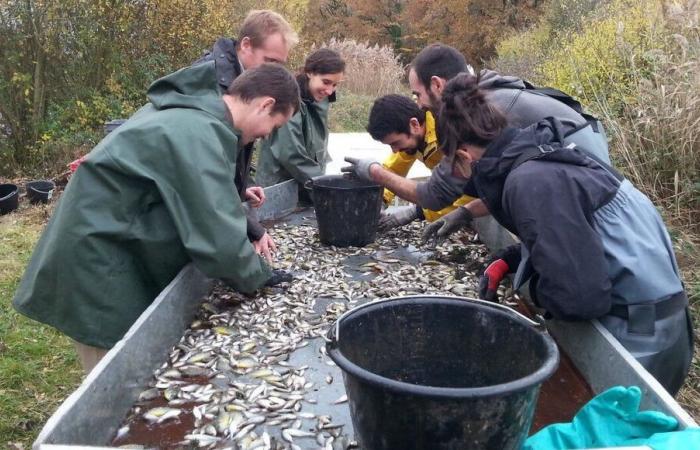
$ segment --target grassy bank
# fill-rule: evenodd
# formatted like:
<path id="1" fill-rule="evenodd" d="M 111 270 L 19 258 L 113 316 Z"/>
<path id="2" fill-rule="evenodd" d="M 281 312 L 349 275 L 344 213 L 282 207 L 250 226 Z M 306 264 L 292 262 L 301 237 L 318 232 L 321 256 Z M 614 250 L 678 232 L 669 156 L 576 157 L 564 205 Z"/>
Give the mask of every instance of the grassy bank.
<path id="1" fill-rule="evenodd" d="M 42 206 L 24 206 L 17 212 L 0 217 L 0 448 L 28 448 L 45 422 L 64 398 L 78 386 L 82 375 L 77 358 L 68 339 L 53 329 L 39 324 L 16 313 L 11 305 L 13 296 L 35 243 L 48 217 L 49 208 Z"/>

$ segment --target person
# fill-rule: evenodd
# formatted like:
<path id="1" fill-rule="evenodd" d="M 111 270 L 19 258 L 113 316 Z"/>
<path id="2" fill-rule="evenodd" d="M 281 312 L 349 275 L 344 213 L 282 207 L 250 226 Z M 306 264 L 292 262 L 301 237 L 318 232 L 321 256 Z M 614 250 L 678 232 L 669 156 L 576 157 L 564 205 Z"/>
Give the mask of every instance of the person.
<path id="1" fill-rule="evenodd" d="M 609 163 L 607 139 L 602 126 L 596 119 L 578 112 L 568 104 L 559 100 L 563 97 L 574 100 L 557 90 L 558 96 L 553 97 L 542 92 L 527 88 L 529 84 L 515 77 L 503 76 L 488 70 L 481 70 L 480 75 L 480 84 L 491 104 L 502 112 L 511 126 L 525 127 L 550 116 L 559 118 L 566 129 L 566 143 L 573 142 Z M 463 55 L 455 48 L 436 42 L 421 50 L 411 63 L 408 75 L 409 84 L 419 106 L 435 115 L 439 109 L 442 92 L 447 82 L 459 73 L 465 72 L 473 73 L 473 69 L 467 63 Z M 432 210 L 439 210 L 451 204 L 463 194 L 465 181 L 451 176 L 450 168 L 443 164 L 438 164 L 427 181 L 419 182 L 402 178 L 386 170 L 381 170 L 375 165 L 371 177 L 373 181 L 386 186 L 402 198 Z M 443 232 L 437 237 L 441 238 L 457 229 L 470 225 L 473 218 L 486 216 L 489 212 L 480 200 L 476 199 L 448 218 L 445 216 L 435 220 L 443 225 Z M 360 166 L 358 176 L 371 176 L 361 169 L 369 167 L 373 161 L 365 159 Z M 543 92 L 555 91 L 550 89 Z"/>
<path id="2" fill-rule="evenodd" d="M 507 249 L 484 273 L 479 294 L 483 298 L 494 297 L 499 283 L 507 273 L 515 273 L 514 286 L 517 290 L 529 279 L 532 300 L 555 319 L 580 320 L 597 318 L 642 365 L 673 395 L 679 390 L 688 372 L 693 352 L 693 334 L 687 299 L 679 273 L 669 235 L 658 212 L 650 200 L 607 163 L 563 140 L 564 128 L 559 119 L 549 118 L 523 129 L 507 127 L 507 121 L 501 112 L 491 104 L 477 77 L 461 73 L 447 84 L 443 93 L 438 128 L 454 176 L 471 180 L 471 184 L 498 223 L 519 238 L 519 246 Z M 430 224 L 425 231 L 426 236 L 435 233 L 438 228 Z"/>
<path id="3" fill-rule="evenodd" d="M 321 48 L 311 53 L 306 59 L 303 68 L 297 76 L 302 101 L 300 109 L 286 125 L 277 130 L 262 142 L 256 173 L 256 182 L 264 188 L 293 178 L 300 184 L 300 198 L 303 198 L 303 185 L 310 179 L 324 174 L 327 163 L 330 159 L 327 148 L 328 140 L 328 115 L 330 104 L 336 100 L 336 90 L 343 77 L 345 62 L 339 53 L 327 48 Z"/>
<path id="4" fill-rule="evenodd" d="M 236 78 L 246 70 L 255 68 L 264 63 L 286 63 L 289 52 L 298 42 L 298 37 L 288 22 L 279 14 L 270 10 L 252 10 L 247 15 L 239 30 L 239 39 L 219 38 L 214 44 L 211 50 L 205 53 L 194 65 L 214 61 L 216 70 L 216 83 L 223 93 Z M 250 169 L 254 150 L 252 142 L 240 152 L 236 167 L 236 185 L 241 198 L 247 201 L 252 208 L 260 207 L 265 201 L 264 189 L 259 186 L 250 186 Z M 248 225 L 248 235 L 258 253 L 265 256 L 270 264 L 272 261 L 272 254 L 277 250 L 274 241 L 257 219 L 253 208 L 246 209 Z"/>
<path id="5" fill-rule="evenodd" d="M 367 129 L 372 138 L 391 147 L 392 153 L 382 164 L 384 168 L 404 178 L 408 173 L 415 161 L 420 161 L 430 169 L 436 167 L 443 157 L 443 153 L 439 151 L 434 116 L 428 111 L 424 111 L 412 100 L 404 96 L 392 94 L 378 98 L 374 103 L 370 112 Z M 467 196 L 461 196 L 452 204 L 438 211 L 424 209 L 415 204 L 397 207 L 382 213 L 379 223 L 379 231 L 387 231 L 407 224 L 417 219 L 431 222 L 455 209 L 470 202 L 474 198 Z M 393 201 L 395 194 L 386 188 L 383 195 L 384 203 L 388 205 Z"/>
<path id="6" fill-rule="evenodd" d="M 13 300 L 14 307 L 24 315 L 57 328 L 74 341 L 86 373 L 114 345 L 155 298 L 190 260 L 207 276 L 221 279 L 238 291 L 249 293 L 266 284 L 273 285 L 289 279 L 288 274 L 269 268 L 247 239 L 245 217 L 239 196 L 234 192 L 234 168 L 238 154 L 245 145 L 283 125 L 299 109 L 298 88 L 292 74 L 277 64 L 265 64 L 245 72 L 234 81 L 223 96 L 213 82 L 216 74 L 213 62 L 182 69 L 155 81 L 148 90 L 148 103 L 97 145 L 73 175 L 36 247 Z"/>
<path id="7" fill-rule="evenodd" d="M 211 61 L 215 62 L 217 82 L 223 93 L 227 90 L 229 86 L 244 70 L 256 68 L 264 63 L 272 63 L 285 64 L 290 50 L 298 43 L 298 37 L 288 22 L 279 14 L 270 10 L 251 10 L 247 15 L 240 28 L 238 39 L 221 37 L 215 41 L 211 49 L 203 54 L 194 64 L 199 64 Z"/>

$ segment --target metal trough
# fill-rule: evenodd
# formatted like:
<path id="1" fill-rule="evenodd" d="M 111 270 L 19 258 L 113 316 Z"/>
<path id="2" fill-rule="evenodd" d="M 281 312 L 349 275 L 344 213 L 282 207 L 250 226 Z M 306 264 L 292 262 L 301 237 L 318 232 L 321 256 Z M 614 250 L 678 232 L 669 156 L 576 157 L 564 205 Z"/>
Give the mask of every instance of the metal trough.
<path id="1" fill-rule="evenodd" d="M 187 265 L 162 292 L 122 339 L 93 370 L 74 393 L 61 405 L 47 422 L 33 445 L 33 449 L 50 450 L 113 448 L 107 445 L 140 393 L 151 379 L 154 370 L 166 360 L 169 350 L 180 338 L 190 323 L 198 306 L 198 300 L 209 291 L 213 282 L 191 265 Z M 597 321 L 574 323 L 562 323 L 554 321 L 548 323 L 550 330 L 587 380 L 596 394 L 614 385 L 638 385 L 644 393 L 643 408 L 659 410 L 677 418 L 682 427 L 697 426 L 693 420 L 674 400 Z M 293 180 L 266 189 L 267 202 L 259 212 L 261 219 L 276 219 L 293 210 L 297 201 L 297 185 Z M 481 219 L 476 226 L 482 240 L 492 251 L 514 242 L 514 238 L 492 220 Z"/>

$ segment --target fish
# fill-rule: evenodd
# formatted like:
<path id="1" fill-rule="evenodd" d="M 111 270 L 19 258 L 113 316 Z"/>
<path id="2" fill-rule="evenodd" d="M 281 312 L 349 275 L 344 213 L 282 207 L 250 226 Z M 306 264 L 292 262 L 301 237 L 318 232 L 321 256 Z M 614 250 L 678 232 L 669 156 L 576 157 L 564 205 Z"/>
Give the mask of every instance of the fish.
<path id="1" fill-rule="evenodd" d="M 319 242 L 316 227 L 307 221 L 293 225 L 281 222 L 267 229 L 280 249 L 277 258 L 278 264 L 298 276 L 284 289 L 263 289 L 252 295 L 236 292 L 221 282 L 215 282 L 210 292 L 206 294 L 194 319 L 177 344 L 167 351 L 164 364 L 155 371 L 150 387 L 141 392 L 139 402 L 148 402 L 164 396 L 172 410 L 183 412 L 189 403 L 194 420 L 193 428 L 187 431 L 185 446 L 249 448 L 297 448 L 296 439 L 315 437 L 319 447 L 332 449 L 350 446 L 352 442 L 342 435 L 345 424 L 321 413 L 317 392 L 332 386 L 339 370 L 328 354 L 323 341 L 329 328 L 344 313 L 362 303 L 403 294 L 420 295 L 427 294 L 476 296 L 479 273 L 472 268 L 487 261 L 487 251 L 464 231 L 455 234 L 433 249 L 420 243 L 421 224 L 417 222 L 378 236 L 376 242 L 361 248 L 341 248 L 325 246 Z M 153 425 L 179 417 L 182 413 L 138 409 L 136 404 L 130 417 L 150 417 Z M 318 358 L 313 369 L 290 357 L 304 347 Z M 456 256 L 469 261 L 457 272 L 452 261 Z M 405 255 L 415 251 L 430 256 L 426 259 L 410 259 Z M 285 442 L 260 431 L 277 429 Z M 332 403 L 339 406 L 347 402 L 345 394 Z M 324 364 L 326 374 L 316 375 L 320 364 Z M 326 383 L 317 381 L 320 375 Z"/>
<path id="2" fill-rule="evenodd" d="M 165 421 L 179 416 L 182 410 L 174 408 L 164 407 L 157 407 L 149 410 L 143 415 L 144 419 L 150 422 L 161 423 Z"/>

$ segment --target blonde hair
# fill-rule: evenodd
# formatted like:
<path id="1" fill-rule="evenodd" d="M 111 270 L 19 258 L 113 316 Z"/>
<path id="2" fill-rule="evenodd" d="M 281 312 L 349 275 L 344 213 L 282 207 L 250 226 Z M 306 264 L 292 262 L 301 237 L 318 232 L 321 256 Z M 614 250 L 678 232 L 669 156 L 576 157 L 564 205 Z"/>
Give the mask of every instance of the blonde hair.
<path id="1" fill-rule="evenodd" d="M 273 34 L 280 33 L 289 50 L 298 43 L 298 36 L 289 23 L 279 14 L 270 10 L 251 10 L 246 17 L 241 27 L 239 34 L 239 43 L 244 37 L 248 37 L 251 43 L 252 47 L 257 48 L 263 45 L 264 40 Z"/>

